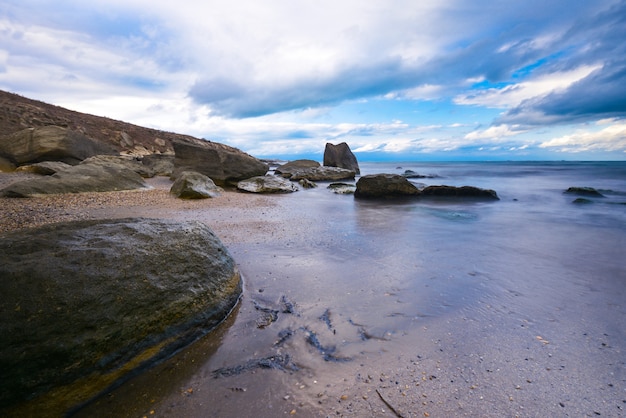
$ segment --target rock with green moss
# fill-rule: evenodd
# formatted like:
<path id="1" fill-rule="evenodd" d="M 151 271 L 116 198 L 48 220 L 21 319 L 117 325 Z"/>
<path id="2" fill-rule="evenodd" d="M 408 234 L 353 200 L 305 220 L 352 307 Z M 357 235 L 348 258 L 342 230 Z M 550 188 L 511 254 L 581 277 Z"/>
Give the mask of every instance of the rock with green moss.
<path id="1" fill-rule="evenodd" d="M 241 279 L 234 261 L 228 251 L 208 227 L 198 222 L 177 222 L 139 218 L 70 222 L 0 234 L 0 333 L 4 342 L 0 354 L 0 414 L 7 416 L 60 416 L 135 372 L 171 355 L 182 347 L 207 333 L 226 317 L 236 304 L 241 292 Z"/>

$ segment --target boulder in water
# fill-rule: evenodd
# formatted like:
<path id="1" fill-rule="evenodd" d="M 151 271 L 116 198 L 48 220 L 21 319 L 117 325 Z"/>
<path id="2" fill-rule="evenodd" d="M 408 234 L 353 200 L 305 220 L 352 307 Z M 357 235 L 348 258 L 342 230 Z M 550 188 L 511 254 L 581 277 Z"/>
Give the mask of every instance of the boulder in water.
<path id="1" fill-rule="evenodd" d="M 437 186 L 428 186 L 421 190 L 421 197 L 431 197 L 452 198 L 475 199 L 499 200 L 499 198 L 494 190 L 488 189 L 484 189 L 472 186 L 461 186 L 461 187 L 442 185 Z"/>
<path id="2" fill-rule="evenodd" d="M 382 198 L 416 196 L 420 194 L 419 189 L 403 176 L 396 174 L 375 174 L 360 177 L 356 184 L 355 197 L 360 198 Z"/>
<path id="3" fill-rule="evenodd" d="M 323 158 L 323 165 L 326 166 L 337 167 L 347 169 L 353 171 L 357 174 L 360 174 L 360 169 L 356 158 L 350 149 L 347 143 L 343 142 L 336 145 L 329 143 L 326 144 Z"/>

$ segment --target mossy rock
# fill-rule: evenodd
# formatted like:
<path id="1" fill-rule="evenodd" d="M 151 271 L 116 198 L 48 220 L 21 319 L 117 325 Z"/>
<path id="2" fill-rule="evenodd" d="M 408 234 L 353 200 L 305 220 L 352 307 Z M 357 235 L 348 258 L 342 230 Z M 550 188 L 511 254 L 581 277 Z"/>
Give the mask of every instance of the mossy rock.
<path id="1" fill-rule="evenodd" d="M 0 352 L 0 411 L 5 416 L 60 416 L 138 371 L 172 354 L 209 331 L 225 318 L 236 304 L 241 293 L 241 279 L 234 261 L 226 248 L 207 226 L 198 222 L 177 222 L 137 218 L 129 219 L 69 222 L 0 234 L 0 310 L 2 317 L 0 324 L 3 346 Z"/>

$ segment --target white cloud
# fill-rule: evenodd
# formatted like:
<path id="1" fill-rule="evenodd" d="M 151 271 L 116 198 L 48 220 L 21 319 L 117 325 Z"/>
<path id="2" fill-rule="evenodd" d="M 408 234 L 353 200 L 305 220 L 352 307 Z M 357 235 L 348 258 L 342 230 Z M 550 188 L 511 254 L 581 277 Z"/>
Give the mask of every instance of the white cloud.
<path id="1" fill-rule="evenodd" d="M 566 89 L 574 83 L 586 77 L 594 71 L 603 66 L 597 64 L 595 65 L 583 65 L 573 70 L 567 71 L 555 72 L 538 76 L 522 82 L 509 85 L 502 88 L 494 88 L 466 93 L 459 95 L 454 98 L 455 103 L 463 105 L 475 105 L 496 108 L 511 108 L 519 105 L 525 100 L 537 97 L 545 96 L 553 92 L 561 91 Z"/>
<path id="2" fill-rule="evenodd" d="M 479 140 L 498 140 L 502 138 L 517 135 L 523 132 L 518 125 L 508 125 L 504 124 L 502 125 L 492 126 L 484 130 L 478 130 L 468 133 L 465 137 L 466 140 L 474 141 Z"/>
<path id="3" fill-rule="evenodd" d="M 574 153 L 589 151 L 619 151 L 626 152 L 626 123 L 620 122 L 606 127 L 598 131 L 580 130 L 568 135 L 565 135 L 542 142 L 539 146 L 542 148 L 556 148 L 562 152 L 576 152 Z"/>

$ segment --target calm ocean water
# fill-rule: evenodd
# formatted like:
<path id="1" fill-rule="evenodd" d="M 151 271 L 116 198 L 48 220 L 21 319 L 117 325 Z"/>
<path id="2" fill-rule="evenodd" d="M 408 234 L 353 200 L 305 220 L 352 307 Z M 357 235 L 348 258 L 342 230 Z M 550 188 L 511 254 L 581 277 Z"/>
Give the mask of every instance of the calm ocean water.
<path id="1" fill-rule="evenodd" d="M 425 184 L 470 185 L 496 190 L 501 200 L 492 202 L 410 201 L 359 201 L 352 196 L 332 194 L 322 182 L 318 188 L 272 198 L 272 205 L 250 221 L 268 223 L 271 231 L 261 239 L 228 244 L 246 279 L 246 291 L 237 314 L 212 338 L 197 343 L 187 355 L 173 361 L 167 389 L 152 387 L 160 401 L 156 405 L 138 404 L 136 413 L 159 407 L 168 416 L 277 416 L 296 411 L 303 416 L 324 416 L 351 408 L 359 416 L 384 416 L 372 388 L 406 387 L 406 396 L 393 399 L 416 416 L 539 416 L 624 416 L 626 405 L 626 162 L 549 162 L 427 163 L 361 163 L 362 174 L 415 172 L 433 177 L 413 180 Z M 289 356 L 294 371 L 260 370 L 214 379 L 212 371 L 278 355 Z M 586 204 L 571 203 L 578 197 L 563 192 L 570 187 L 593 187 L 605 195 Z M 259 306 L 280 310 L 276 322 L 265 323 Z M 146 390 L 163 372 L 163 368 L 136 386 Z M 181 390 L 189 387 L 203 396 L 181 400 Z M 296 306 L 293 314 L 280 311 L 285 300 Z M 122 390 L 134 399 L 142 397 L 127 386 Z M 341 393 L 351 393 L 350 404 L 341 401 Z M 212 404 L 211 414 L 201 405 Z M 132 411 L 127 402 L 118 407 Z"/>

